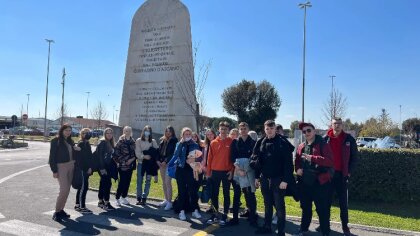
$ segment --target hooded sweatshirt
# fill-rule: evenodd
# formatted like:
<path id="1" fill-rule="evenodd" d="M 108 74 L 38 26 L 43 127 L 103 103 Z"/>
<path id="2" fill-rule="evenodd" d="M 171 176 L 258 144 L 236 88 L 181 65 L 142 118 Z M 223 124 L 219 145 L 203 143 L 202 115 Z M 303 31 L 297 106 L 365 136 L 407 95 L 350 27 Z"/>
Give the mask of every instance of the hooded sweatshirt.
<path id="1" fill-rule="evenodd" d="M 329 143 L 333 154 L 334 164 L 334 169 L 337 171 L 342 171 L 343 167 L 342 149 L 342 145 L 345 139 L 345 133 L 342 131 L 338 136 L 334 136 L 334 133 L 332 129 L 331 129 L 329 130 L 328 130 L 327 134 L 330 138 L 330 142 Z"/>

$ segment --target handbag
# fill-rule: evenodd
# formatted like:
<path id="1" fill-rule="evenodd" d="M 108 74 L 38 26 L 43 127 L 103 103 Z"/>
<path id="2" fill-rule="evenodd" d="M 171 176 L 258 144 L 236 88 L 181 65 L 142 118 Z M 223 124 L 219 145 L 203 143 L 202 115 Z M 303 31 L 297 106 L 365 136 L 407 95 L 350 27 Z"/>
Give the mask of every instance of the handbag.
<path id="1" fill-rule="evenodd" d="M 75 163 L 75 166 L 72 181 L 72 187 L 75 189 L 79 189 L 83 186 L 82 185 L 83 179 L 82 181 L 83 175 L 82 177 L 82 172 L 81 168 L 77 165 Z"/>
<path id="2" fill-rule="evenodd" d="M 176 171 L 177 165 L 175 164 L 176 162 L 174 164 L 167 167 L 167 173 L 166 173 L 169 177 L 174 178 L 176 178 Z"/>

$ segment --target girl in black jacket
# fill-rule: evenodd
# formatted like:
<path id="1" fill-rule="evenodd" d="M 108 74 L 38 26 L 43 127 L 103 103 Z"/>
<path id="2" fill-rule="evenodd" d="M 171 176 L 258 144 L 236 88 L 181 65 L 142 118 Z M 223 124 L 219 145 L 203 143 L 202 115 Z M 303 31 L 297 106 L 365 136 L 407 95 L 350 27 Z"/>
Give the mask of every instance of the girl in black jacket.
<path id="1" fill-rule="evenodd" d="M 117 169 L 112 169 L 112 165 L 116 165 L 112 157 L 114 150 L 115 145 L 113 135 L 113 130 L 110 128 L 106 128 L 104 131 L 104 137 L 101 139 L 99 144 L 98 144 L 96 153 L 98 160 L 98 166 L 100 178 L 100 182 L 98 194 L 98 207 L 99 207 L 107 211 L 116 209 L 109 203 L 110 197 L 110 192 L 112 184 L 111 179 L 115 174 L 118 175 L 118 173 L 111 173 Z M 118 176 L 115 177 L 118 178 Z"/>
<path id="2" fill-rule="evenodd" d="M 50 152 L 49 157 L 49 164 L 51 169 L 53 173 L 53 177 L 57 179 L 60 187 L 59 195 L 58 195 L 55 208 L 55 212 L 53 215 L 53 220 L 60 222 L 64 219 L 71 216 L 65 212 L 64 209 L 70 190 L 72 182 L 74 169 L 74 157 L 75 151 L 80 151 L 80 148 L 75 146 L 73 141 L 71 138 L 72 128 L 69 124 L 64 124 L 60 129 L 57 137 L 51 140 Z"/>
<path id="3" fill-rule="evenodd" d="M 85 204 L 87 191 L 89 186 L 89 177 L 92 173 L 93 161 L 93 156 L 91 148 L 89 141 L 91 137 L 91 131 L 87 128 L 83 128 L 80 133 L 80 140 L 77 146 L 81 148 L 79 155 L 76 155 L 76 169 L 75 174 L 81 175 L 82 182 L 80 188 L 77 189 L 76 200 L 74 209 L 79 212 L 86 214 L 92 214 L 91 210 L 87 209 Z"/>

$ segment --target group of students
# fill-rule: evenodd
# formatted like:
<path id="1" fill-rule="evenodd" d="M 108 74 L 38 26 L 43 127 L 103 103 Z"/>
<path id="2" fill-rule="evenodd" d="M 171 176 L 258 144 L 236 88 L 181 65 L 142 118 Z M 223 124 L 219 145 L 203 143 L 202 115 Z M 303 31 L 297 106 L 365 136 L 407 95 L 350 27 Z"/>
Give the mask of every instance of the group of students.
<path id="1" fill-rule="evenodd" d="M 269 120 L 264 123 L 264 133 L 259 140 L 255 131 L 250 131 L 247 122 L 240 122 L 238 128 L 230 130 L 230 124 L 224 121 L 219 123 L 218 134 L 210 129 L 206 131 L 204 141 L 188 127 L 183 128 L 178 140 L 172 127 L 168 126 L 158 144 L 152 137 L 152 127 L 145 126 L 139 139 L 133 140 L 131 127 L 124 127 L 122 136 L 115 143 L 112 129 L 106 128 L 94 154 L 89 143 L 90 135 L 89 129 L 82 129 L 79 142 L 76 146 L 71 139 L 71 128 L 68 124 L 62 126 L 57 137 L 51 141 L 50 157 L 49 162 L 54 178 L 58 179 L 60 189 L 53 220 L 60 221 L 69 216 L 64 210 L 74 173 L 81 172 L 83 182 L 77 192 L 75 210 L 88 214 L 93 212 L 86 208 L 85 202 L 89 176 L 96 170 L 100 176 L 100 184 L 98 194 L 98 206 L 106 210 L 116 209 L 110 204 L 110 191 L 113 178 L 118 180 L 115 205 L 119 206 L 131 204 L 127 197 L 133 171 L 137 169 L 137 206 L 146 204 L 152 178 L 157 182 L 158 171 L 160 172 L 165 200 L 159 204 L 166 210 L 173 209 L 171 179 L 176 178 L 178 190 L 177 205 L 180 220 L 187 220 L 186 213 L 191 210 L 193 218 L 201 219 L 198 191 L 203 182 L 207 184 L 207 192 L 211 195 L 210 216 L 206 223 L 232 226 L 239 224 L 239 216 L 248 218 L 250 225 L 257 227 L 256 234 L 267 234 L 272 233 L 273 206 L 276 210 L 277 226 L 277 235 L 285 235 L 286 209 L 284 198 L 288 194 L 301 202 L 302 214 L 300 229 L 295 235 L 305 235 L 308 231 L 312 216 L 312 203 L 315 203 L 321 226 L 316 229 L 324 235 L 330 234 L 330 211 L 334 191 L 339 195 L 340 213 L 344 235 L 351 235 L 348 225 L 347 183 L 357 158 L 357 147 L 353 138 L 342 130 L 342 122 L 340 118 L 334 118 L 330 129 L 325 137 L 316 135 L 314 125 L 302 122 L 299 126 L 306 140 L 297 147 L 294 163 L 293 158 L 294 146 L 283 136 L 282 127 Z M 263 225 L 258 227 L 257 203 L 255 193 L 259 187 L 263 195 L 265 212 Z M 233 189 L 232 219 L 228 220 L 231 185 Z M 245 196 L 246 210 L 239 215 L 241 193 Z M 221 184 L 223 195 L 223 211 L 219 213 L 219 194 Z"/>

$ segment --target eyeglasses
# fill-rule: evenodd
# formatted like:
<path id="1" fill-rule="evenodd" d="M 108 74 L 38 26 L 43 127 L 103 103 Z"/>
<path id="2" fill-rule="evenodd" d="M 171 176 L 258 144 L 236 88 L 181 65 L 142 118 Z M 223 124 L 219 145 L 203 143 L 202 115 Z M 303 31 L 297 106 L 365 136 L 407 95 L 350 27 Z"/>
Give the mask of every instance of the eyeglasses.
<path id="1" fill-rule="evenodd" d="M 342 125 L 342 122 L 336 122 L 334 123 L 332 124 L 334 125 Z"/>
<path id="2" fill-rule="evenodd" d="M 313 132 L 312 131 L 312 129 L 305 129 L 307 130 L 302 130 L 303 135 L 304 134 Z"/>

